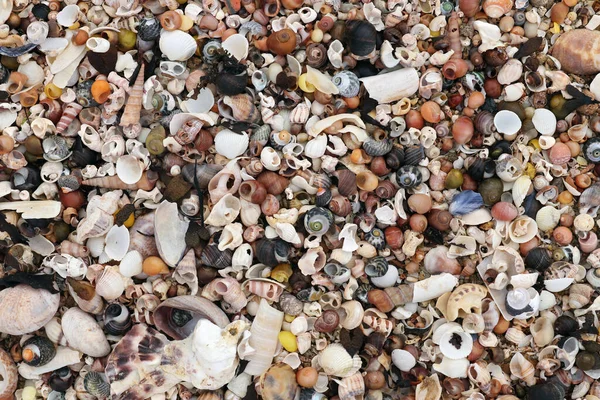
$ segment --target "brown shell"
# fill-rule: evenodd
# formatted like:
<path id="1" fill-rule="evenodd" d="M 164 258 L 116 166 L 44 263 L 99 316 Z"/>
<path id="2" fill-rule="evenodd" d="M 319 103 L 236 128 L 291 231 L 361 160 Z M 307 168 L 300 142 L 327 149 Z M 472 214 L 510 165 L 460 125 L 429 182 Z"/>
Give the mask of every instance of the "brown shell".
<path id="1" fill-rule="evenodd" d="M 158 174 L 152 170 L 145 172 L 140 180 L 134 184 L 125 184 L 117 175 L 90 179 L 82 181 L 83 185 L 106 188 L 113 189 L 118 189 L 135 190 L 139 189 L 149 191 L 153 189 L 158 179 Z"/>
<path id="2" fill-rule="evenodd" d="M 600 72 L 600 31 L 594 31 L 586 29 L 574 29 L 559 36 L 552 49 L 552 56 L 556 57 L 561 64 L 561 68 L 566 72 L 582 75 L 593 74 Z"/>
<path id="3" fill-rule="evenodd" d="M 119 125 L 123 127 L 130 125 L 139 124 L 142 105 L 143 96 L 144 74 L 144 64 L 142 63 L 138 73 L 138 75 L 132 88 L 122 116 Z"/>
<path id="4" fill-rule="evenodd" d="M 257 181 L 261 183 L 266 189 L 268 193 L 276 196 L 282 193 L 288 186 L 289 182 L 287 178 L 281 176 L 274 172 L 270 171 L 264 171 L 257 177 Z"/>
<path id="5" fill-rule="evenodd" d="M 296 397 L 299 387 L 296 380 L 296 375 L 293 369 L 289 365 L 282 363 L 278 363 L 271 366 L 260 378 L 260 385 L 262 389 L 262 398 L 265 400 L 292 400 Z"/>
<path id="6" fill-rule="evenodd" d="M 0 348 L 0 363 L 3 369 L 2 376 L 3 383 L 2 385 L 3 389 L 0 393 L 0 400 L 12 400 L 14 393 L 17 389 L 18 377 L 18 373 L 17 368 L 10 355 L 4 350 Z"/>

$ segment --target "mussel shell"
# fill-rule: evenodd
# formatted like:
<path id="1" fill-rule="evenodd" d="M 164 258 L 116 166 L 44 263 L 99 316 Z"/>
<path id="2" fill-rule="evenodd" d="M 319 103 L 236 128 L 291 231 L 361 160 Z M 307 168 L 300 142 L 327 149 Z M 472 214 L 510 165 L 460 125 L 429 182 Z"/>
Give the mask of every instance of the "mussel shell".
<path id="1" fill-rule="evenodd" d="M 387 261 L 384 257 L 376 256 L 371 259 L 365 266 L 365 273 L 370 277 L 379 277 L 383 276 L 387 273 L 389 266 Z"/>
<path id="2" fill-rule="evenodd" d="M 583 154 L 588 161 L 592 163 L 596 163 L 600 162 L 600 137 L 595 137 L 587 140 L 583 146 Z"/>
<path id="3" fill-rule="evenodd" d="M 22 352 L 24 353 L 27 351 L 32 351 L 34 356 L 32 360 L 28 361 L 24 360 L 26 364 L 37 367 L 45 365 L 53 359 L 56 353 L 56 349 L 53 342 L 48 339 L 48 338 L 40 336 L 33 336 L 25 341 L 22 346 Z"/>
<path id="4" fill-rule="evenodd" d="M 412 188 L 418 186 L 422 181 L 422 174 L 419 169 L 419 168 L 413 165 L 405 165 L 400 167 L 396 173 L 396 181 L 399 186 L 406 188 Z"/>
<path id="5" fill-rule="evenodd" d="M 181 340 L 191 335 L 197 323 L 201 319 L 207 319 L 223 329 L 229 322 L 227 316 L 218 306 L 206 299 L 198 296 L 184 295 L 170 298 L 161 303 L 156 309 L 153 314 L 155 326 L 162 332 L 176 340 Z"/>
<path id="6" fill-rule="evenodd" d="M 311 234 L 318 235 L 322 235 L 328 232 L 328 231 L 333 224 L 333 215 L 330 210 L 320 207 L 316 207 L 311 209 L 305 214 L 304 219 L 304 225 L 306 230 Z"/>
<path id="7" fill-rule="evenodd" d="M 545 248 L 540 247 L 536 247 L 528 252 L 524 260 L 526 267 L 529 268 L 534 269 L 538 271 L 542 271 L 549 267 L 552 263 L 554 261 L 549 250 Z"/>
<path id="8" fill-rule="evenodd" d="M 90 371 L 85 375 L 83 385 L 87 392 L 92 395 L 99 398 L 106 398 L 110 396 L 110 386 L 104 377 L 104 374 L 99 373 L 95 371 Z"/>
<path id="9" fill-rule="evenodd" d="M 106 308 L 104 312 L 104 327 L 106 331 L 110 334 L 115 335 L 123 335 L 131 328 L 132 324 L 131 318 L 128 309 L 124 305 L 117 303 L 113 303 Z"/>

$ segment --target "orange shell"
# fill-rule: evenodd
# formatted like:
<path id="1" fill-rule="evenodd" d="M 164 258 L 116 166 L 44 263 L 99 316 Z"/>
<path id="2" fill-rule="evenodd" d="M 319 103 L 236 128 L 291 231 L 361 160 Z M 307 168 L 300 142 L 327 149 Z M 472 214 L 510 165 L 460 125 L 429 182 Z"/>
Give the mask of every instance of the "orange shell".
<path id="1" fill-rule="evenodd" d="M 91 94 L 95 101 L 101 104 L 107 101 L 110 94 L 111 94 L 111 90 L 110 85 L 107 81 L 103 80 L 96 80 L 91 87 Z"/>

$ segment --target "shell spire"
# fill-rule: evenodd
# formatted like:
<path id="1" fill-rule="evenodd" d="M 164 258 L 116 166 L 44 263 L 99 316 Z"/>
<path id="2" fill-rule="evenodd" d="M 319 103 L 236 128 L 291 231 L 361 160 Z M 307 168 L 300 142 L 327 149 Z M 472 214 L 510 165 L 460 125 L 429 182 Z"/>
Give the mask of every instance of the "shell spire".
<path id="1" fill-rule="evenodd" d="M 142 62 L 136 79 L 131 89 L 130 94 L 123 113 L 119 125 L 124 128 L 124 134 L 130 138 L 134 138 L 138 136 L 141 131 L 141 126 L 139 122 L 142 106 L 143 94 L 144 76 L 145 68 L 143 62 Z"/>
<path id="2" fill-rule="evenodd" d="M 78 103 L 74 102 L 68 104 L 65 108 L 61 116 L 59 121 L 56 126 L 56 133 L 61 134 L 68 128 L 71 123 L 79 114 L 82 110 L 83 106 Z"/>
<path id="3" fill-rule="evenodd" d="M 141 179 L 134 184 L 127 184 L 120 179 L 117 175 L 105 177 L 94 178 L 82 181 L 83 185 L 114 189 L 135 190 L 139 189 L 149 191 L 153 189 L 159 176 L 153 171 L 149 171 L 144 173 Z"/>

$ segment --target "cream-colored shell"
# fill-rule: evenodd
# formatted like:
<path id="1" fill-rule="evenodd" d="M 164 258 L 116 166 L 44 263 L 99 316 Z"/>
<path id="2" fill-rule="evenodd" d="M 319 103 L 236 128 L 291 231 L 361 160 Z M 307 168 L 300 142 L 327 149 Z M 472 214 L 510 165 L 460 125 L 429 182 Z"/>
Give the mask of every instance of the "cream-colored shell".
<path id="1" fill-rule="evenodd" d="M 11 288 L 6 288 L 0 291 L 0 332 L 12 335 L 21 335 L 35 331 L 39 329 L 49 322 L 58 309 L 60 298 L 59 293 L 52 294 L 46 290 L 40 289 L 35 289 L 26 285 L 18 285 Z"/>
<path id="2" fill-rule="evenodd" d="M 68 309 L 63 316 L 61 322 L 64 335 L 70 347 L 80 351 L 85 354 L 94 357 L 104 357 L 110 353 L 111 348 L 102 330 L 95 320 L 88 314 L 76 307 Z"/>

